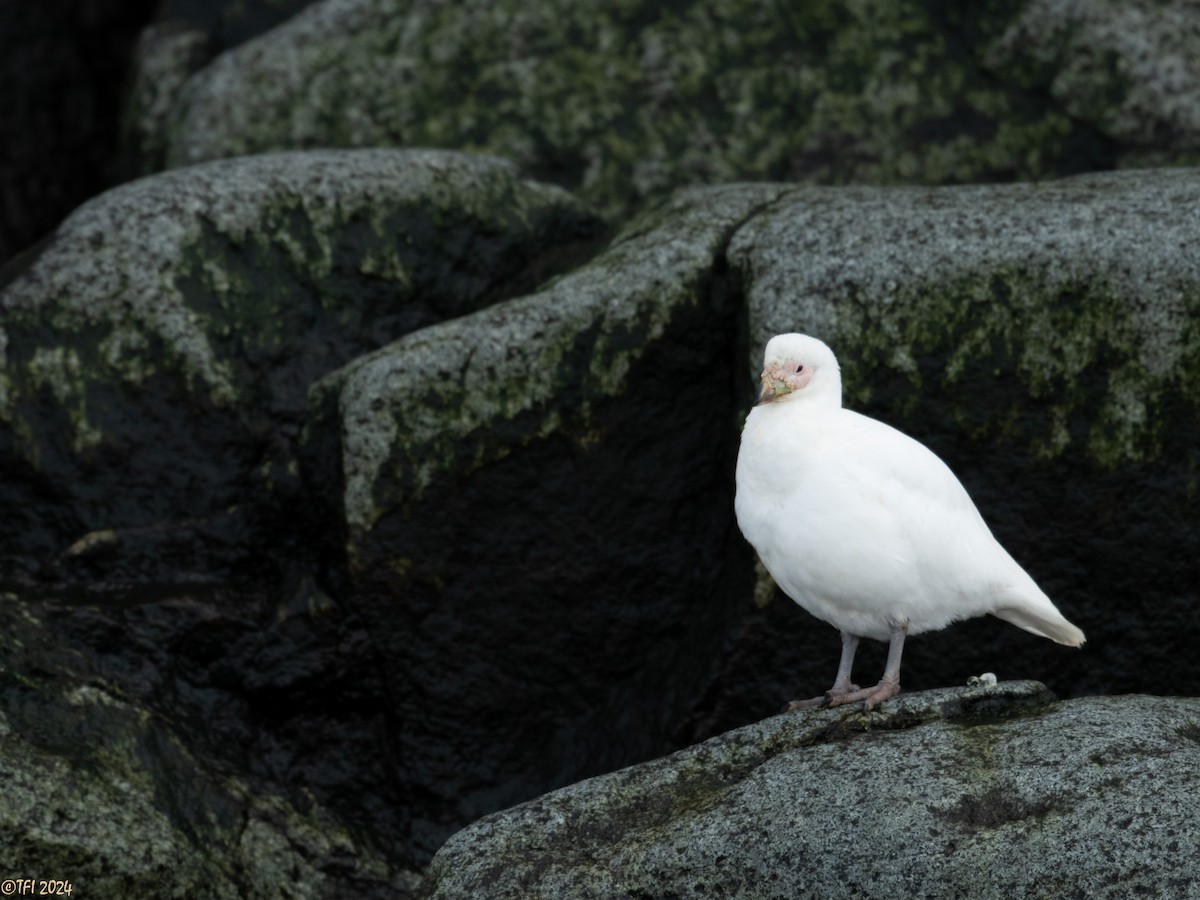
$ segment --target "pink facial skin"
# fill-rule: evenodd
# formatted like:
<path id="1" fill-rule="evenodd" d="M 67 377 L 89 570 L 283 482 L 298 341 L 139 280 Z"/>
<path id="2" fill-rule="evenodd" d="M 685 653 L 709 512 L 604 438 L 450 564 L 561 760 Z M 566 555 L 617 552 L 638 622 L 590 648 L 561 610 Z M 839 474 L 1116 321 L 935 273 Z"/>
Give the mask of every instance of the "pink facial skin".
<path id="1" fill-rule="evenodd" d="M 813 367 L 804 365 L 796 360 L 784 360 L 775 365 L 767 366 L 763 371 L 761 381 L 762 388 L 758 404 L 769 403 L 779 398 L 804 388 L 810 381 L 813 376 Z"/>

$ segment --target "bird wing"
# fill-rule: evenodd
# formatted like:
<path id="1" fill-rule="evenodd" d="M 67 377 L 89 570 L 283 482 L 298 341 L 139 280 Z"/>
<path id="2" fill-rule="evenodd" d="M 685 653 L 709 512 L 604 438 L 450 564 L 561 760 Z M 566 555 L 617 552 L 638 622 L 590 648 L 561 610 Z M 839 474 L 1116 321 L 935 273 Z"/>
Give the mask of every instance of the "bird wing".
<path id="1" fill-rule="evenodd" d="M 961 517 L 984 524 L 978 510 L 960 481 L 940 457 L 923 444 L 887 424 L 852 411 L 839 409 L 836 450 L 857 468 L 864 483 L 879 483 L 897 505 L 896 512 L 907 516 L 925 510 L 954 518 Z"/>
<path id="2" fill-rule="evenodd" d="M 1032 579 L 994 538 L 962 484 L 941 459 L 921 443 L 881 422 L 841 408 L 823 409 L 795 404 L 751 411 L 738 460 L 737 512 L 739 524 L 779 586 L 812 614 L 852 634 L 887 640 L 893 624 L 907 619 L 912 634 L 938 629 L 963 618 L 992 613 L 1038 635 L 1076 646 L 1083 641 L 1082 632 L 1066 621 Z"/>
<path id="3" fill-rule="evenodd" d="M 773 527 L 754 541 L 767 568 L 788 594 L 820 618 L 858 634 L 885 638 L 891 623 L 908 618 L 914 633 L 943 627 L 955 620 L 987 612 L 999 585 L 1029 578 L 997 544 L 965 489 L 947 466 L 927 447 L 882 422 L 839 408 L 815 414 L 806 411 L 772 419 L 770 453 L 758 464 L 771 466 L 770 491 L 759 489 L 762 507 L 771 510 Z"/>

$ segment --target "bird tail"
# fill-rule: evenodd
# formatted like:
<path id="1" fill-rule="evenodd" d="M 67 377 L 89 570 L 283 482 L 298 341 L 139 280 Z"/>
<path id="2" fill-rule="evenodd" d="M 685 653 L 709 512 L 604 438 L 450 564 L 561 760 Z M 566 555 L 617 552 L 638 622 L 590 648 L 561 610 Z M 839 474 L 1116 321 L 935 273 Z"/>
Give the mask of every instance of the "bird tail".
<path id="1" fill-rule="evenodd" d="M 1035 600 L 1025 596 L 1015 597 L 991 611 L 993 615 L 1030 632 L 1068 646 L 1077 647 L 1082 646 L 1086 639 L 1083 631 L 1068 621 L 1041 591 Z"/>

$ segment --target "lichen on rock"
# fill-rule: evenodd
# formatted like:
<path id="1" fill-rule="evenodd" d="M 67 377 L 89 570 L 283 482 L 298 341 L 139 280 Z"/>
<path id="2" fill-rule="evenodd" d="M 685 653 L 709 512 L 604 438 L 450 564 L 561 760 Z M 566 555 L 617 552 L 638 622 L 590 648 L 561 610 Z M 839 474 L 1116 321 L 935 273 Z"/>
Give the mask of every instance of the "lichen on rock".
<path id="1" fill-rule="evenodd" d="M 1196 396 L 1200 375 L 1188 361 L 1200 358 L 1200 335 L 1192 325 L 1200 314 L 1200 272 L 1178 250 L 1181 235 L 1200 233 L 1195 204 L 1200 194 L 1194 170 L 1170 170 L 1081 177 L 1046 185 L 980 186 L 934 189 L 800 189 L 734 236 L 730 257 L 746 279 L 755 348 L 778 331 L 809 330 L 837 346 L 846 371 L 847 405 L 870 406 L 875 400 L 880 372 L 889 372 L 886 402 L 889 414 L 903 421 L 913 417 L 918 399 L 938 390 L 958 428 L 976 440 L 1021 429 L 1026 449 L 1038 458 L 1054 459 L 1075 442 L 1105 468 L 1159 458 L 1175 418 L 1181 378 L 1187 383 L 1182 396 Z M 994 384 L 995 400 L 981 407 L 977 391 Z"/>
<path id="2" fill-rule="evenodd" d="M 141 179 L 95 198 L 75 212 L 39 252 L 13 271 L 0 296 L 4 322 L 0 345 L 0 448 L 16 474 L 0 488 L 30 520 L 0 540 L 0 552 L 55 553 L 96 528 L 154 528 L 183 520 L 200 520 L 285 495 L 309 384 L 321 375 L 414 329 L 486 306 L 549 277 L 603 233 L 599 219 L 562 190 L 521 180 L 506 161 L 454 153 L 371 149 L 285 153 L 221 161 Z M 21 499 L 38 490 L 69 499 L 60 516 Z"/>
<path id="3" fill-rule="evenodd" d="M 1069 895 L 1077 890 L 1167 893 L 1196 875 L 1194 859 L 1181 863 L 1177 853 L 1197 838 L 1197 820 L 1185 798 L 1195 788 L 1199 745 L 1195 739 L 1200 700 L 1144 697 L 1089 698 L 1057 703 L 1040 683 L 1003 681 L 997 685 L 945 689 L 901 696 L 870 715 L 852 710 L 786 714 L 725 734 L 658 760 L 588 780 L 483 819 L 451 838 L 434 859 L 420 896 L 445 899 L 481 893 L 498 898 L 706 895 L 746 897 L 927 894 L 967 894 L 984 897 Z"/>
<path id="4" fill-rule="evenodd" d="M 613 8 L 564 2 L 456 4 L 411 0 L 324 0 L 267 34 L 220 56 L 185 84 L 176 116 L 164 126 L 168 165 L 177 166 L 225 156 L 308 146 L 438 146 L 503 155 L 532 175 L 576 191 L 615 220 L 684 185 L 765 179 L 831 184 L 935 184 L 1038 179 L 1116 166 L 1195 162 L 1200 151 L 1200 126 L 1194 113 L 1198 79 L 1183 37 L 1196 28 L 1196 13 L 1188 3 L 991 2 L 966 12 L 943 2 L 810 3 L 796 10 L 733 1 L 663 5 L 642 0 Z"/>

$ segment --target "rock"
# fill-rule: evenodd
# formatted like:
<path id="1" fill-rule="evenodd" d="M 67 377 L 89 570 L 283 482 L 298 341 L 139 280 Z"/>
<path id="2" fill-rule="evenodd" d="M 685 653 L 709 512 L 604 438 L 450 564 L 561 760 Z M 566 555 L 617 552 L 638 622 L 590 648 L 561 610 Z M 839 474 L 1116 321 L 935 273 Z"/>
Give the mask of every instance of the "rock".
<path id="1" fill-rule="evenodd" d="M 72 882 L 72 894 L 98 898 L 157 897 L 222 898 L 319 898 L 331 896 L 395 897 L 415 885 L 415 874 L 395 865 L 306 789 L 285 789 L 248 767 L 236 772 L 201 753 L 187 703 L 164 710 L 146 702 L 129 679 L 111 678 L 88 643 L 64 640 L 63 625 L 72 625 L 72 612 L 6 593 L 0 596 L 0 773 L 6 797 L 0 808 L 0 870 L 18 877 L 62 878 Z"/>
<path id="2" fill-rule="evenodd" d="M 224 3 L 214 3 L 207 0 L 164 0 L 157 7 L 155 21 L 141 31 L 133 56 L 131 82 L 122 116 L 121 169 L 125 179 L 152 174 L 165 168 L 166 138 L 170 121 L 184 83 L 216 55 L 274 28 L 315 0 L 230 0 Z"/>
<path id="3" fill-rule="evenodd" d="M 1048 184 L 924 189 L 797 189 L 748 221 L 730 240 L 730 272 L 740 277 L 751 325 L 745 370 L 756 372 L 768 336 L 797 329 L 820 335 L 839 354 L 847 405 L 894 425 L 932 447 L 958 474 L 998 538 L 1090 639 L 1082 652 L 1045 649 L 1036 638 L 990 619 L 974 620 L 909 642 L 905 651 L 905 686 L 912 689 L 958 683 L 970 673 L 995 668 L 1001 677 L 1038 677 L 1063 695 L 1139 692 L 1179 693 L 1200 676 L 1187 636 L 1195 632 L 1200 604 L 1200 494 L 1200 332 L 1200 271 L 1187 248 L 1200 238 L 1200 171 L 1165 170 L 1076 177 Z M 837 654 L 836 636 L 782 598 L 749 611 L 728 649 L 720 686 L 712 688 L 726 712 L 715 711 L 696 736 L 741 724 L 748 709 L 766 715 L 784 700 L 826 689 Z M 882 670 L 882 647 L 872 644 L 857 671 L 874 675 Z"/>
<path id="4" fill-rule="evenodd" d="M 1200 80 L 1188 42 L 1200 19 L 1193 4 L 1050 0 L 1006 5 L 979 16 L 932 2 L 790 8 L 732 3 L 628 3 L 619 10 L 563 2 L 450 5 L 430 0 L 324 0 L 260 37 L 223 54 L 189 80 L 164 140 L 172 167 L 232 155 L 309 146 L 436 146 L 492 152 L 512 159 L 533 176 L 569 187 L 616 219 L 681 185 L 750 179 L 879 184 L 1025 180 L 1128 165 L 1194 162 L 1200 153 Z"/>
<path id="5" fill-rule="evenodd" d="M 428 151 L 364 150 L 279 154 L 221 162 L 144 179 L 107 193 L 76 211 L 43 249 L 11 274 L 0 292 L 0 500 L 13 517 L 0 539 L 3 568 L 59 579 L 192 580 L 237 571 L 244 578 L 274 565 L 259 541 L 265 533 L 280 547 L 304 527 L 293 502 L 303 503 L 293 451 L 311 380 L 409 331 L 526 291 L 598 235 L 599 221 L 561 190 L 518 180 L 509 165 L 494 159 Z"/>
<path id="6" fill-rule="evenodd" d="M 751 345 L 727 372 L 727 347 L 743 349 L 733 308 L 745 304 L 753 345 L 768 333 L 801 326 L 828 336 L 843 358 L 850 402 L 928 442 L 960 472 L 1000 537 L 1092 639 L 1084 651 L 1047 650 L 1040 640 L 989 618 L 914 640 L 906 653 L 907 690 L 962 682 L 972 672 L 1038 676 L 1068 694 L 1178 690 L 1195 621 L 1196 496 L 1187 489 L 1194 456 L 1196 353 L 1189 331 L 1161 324 L 1196 319 L 1188 258 L 1172 249 L 1193 223 L 1200 178 L 1181 172 L 1119 174 L 1032 186 L 925 189 L 738 187 L 684 193 L 618 238 L 607 252 L 541 291 L 408 336 L 325 377 L 311 391 L 303 460 L 306 483 L 321 487 L 324 520 L 344 523 L 327 548 L 330 570 L 346 570 L 345 595 L 381 650 L 383 675 L 404 721 L 397 765 L 419 802 L 416 845 L 431 850 L 450 827 L 537 791 L 650 756 L 768 715 L 790 699 L 826 688 L 837 655 L 835 634 L 768 590 L 751 599 L 745 547 L 733 530 L 726 469 L 750 392 Z M 1099 362 L 1123 374 L 1152 412 L 1182 410 L 1176 432 L 1123 426 L 1115 416 L 1127 386 L 1087 370 Z M 1142 642 L 1125 617 L 1129 609 L 1167 629 Z M 882 646 L 870 645 L 859 671 L 882 671 Z M 1172 489 L 1147 490 L 1145 466 Z M 1029 349 L 1020 363 L 1003 355 L 1006 347 Z M 1107 587 L 1124 579 L 1119 601 L 1108 601 Z M 1069 441 L 1047 442 L 1060 420 Z M 1153 514 L 1172 527 L 1155 531 Z"/>
<path id="7" fill-rule="evenodd" d="M 1033 72 L 1052 73 L 1046 85 L 1055 105 L 1069 117 L 1091 122 L 1117 152 L 1119 166 L 1151 166 L 1183 161 L 1195 164 L 1200 146 L 1200 63 L 1193 45 L 1198 11 L 1184 2 L 1153 3 L 1146 0 L 1123 3 L 1035 0 L 1026 4 L 999 40 L 989 49 L 988 67 L 1010 72 L 1023 67 L 1027 80 Z"/>
<path id="8" fill-rule="evenodd" d="M 158 24 L 176 23 L 188 29 L 205 32 L 218 50 L 226 50 L 262 34 L 283 23 L 315 0 L 221 0 L 217 3 L 210 0 L 162 0 L 157 11 Z"/>
<path id="9" fill-rule="evenodd" d="M 738 399 L 732 377 L 741 357 L 736 303 L 714 265 L 732 228 L 784 190 L 776 186 L 745 186 L 686 193 L 618 237 L 604 254 L 540 291 L 421 331 L 357 360 L 314 384 L 305 434 L 305 481 L 323 489 L 328 521 L 346 523 L 340 551 L 347 572 L 346 596 L 370 632 L 399 721 L 396 760 L 410 796 L 414 845 L 430 854 L 460 823 L 556 786 L 667 751 L 705 679 L 750 578 L 748 555 L 732 519 L 732 468 L 737 442 Z"/>
<path id="10" fill-rule="evenodd" d="M 1196 626 L 1198 364 L 1194 244 L 1200 175 L 1188 170 L 1092 177 L 1041 185 L 929 189 L 838 189 L 759 184 L 688 190 L 643 214 L 586 263 L 601 225 L 579 202 L 494 160 L 443 153 L 370 150 L 271 155 L 210 163 L 137 182 L 87 205 L 0 287 L 0 500 L 11 526 L 0 532 L 0 582 L 34 583 L 55 655 L 75 659 L 71 684 L 96 685 L 164 727 L 187 760 L 147 756 L 168 798 L 217 773 L 211 810 L 248 795 L 283 799 L 305 823 L 310 798 L 333 834 L 347 833 L 375 888 L 424 863 L 452 832 L 482 815 L 743 725 L 828 685 L 836 638 L 752 577 L 750 553 L 733 524 L 731 471 L 755 356 L 767 332 L 801 327 L 827 338 L 844 364 L 849 402 L 929 443 L 957 469 L 1002 540 L 1092 638 L 1084 652 L 1058 651 L 999 622 L 977 621 L 913 641 L 906 651 L 905 689 L 961 683 L 971 672 L 1041 678 L 1064 694 L 1179 690 L 1200 674 L 1186 641 Z M 29 719 L 58 702 L 51 694 L 16 694 Z M 43 739 L 23 767 L 57 751 Z M 161 809 L 141 802 L 151 832 Z"/>
<path id="11" fill-rule="evenodd" d="M 167 122 L 187 79 L 202 68 L 212 56 L 212 39 L 208 32 L 174 21 L 152 24 L 142 31 L 134 53 L 130 94 L 124 111 L 122 125 L 122 166 L 129 177 L 153 174 L 164 169 L 166 148 L 164 142 Z"/>
<path id="12" fill-rule="evenodd" d="M 1200 867 L 1190 850 L 1200 838 L 1200 816 L 1191 800 L 1200 786 L 1200 699 L 1135 696 L 1081 699 L 1059 703 L 1037 682 L 1003 682 L 995 686 L 945 689 L 901 696 L 872 714 L 834 710 L 776 716 L 666 757 L 580 783 L 483 819 L 452 837 L 438 853 L 419 896 L 431 898 L 641 897 L 962 896 L 974 897 L 1184 895 L 1200 876 Z"/>

